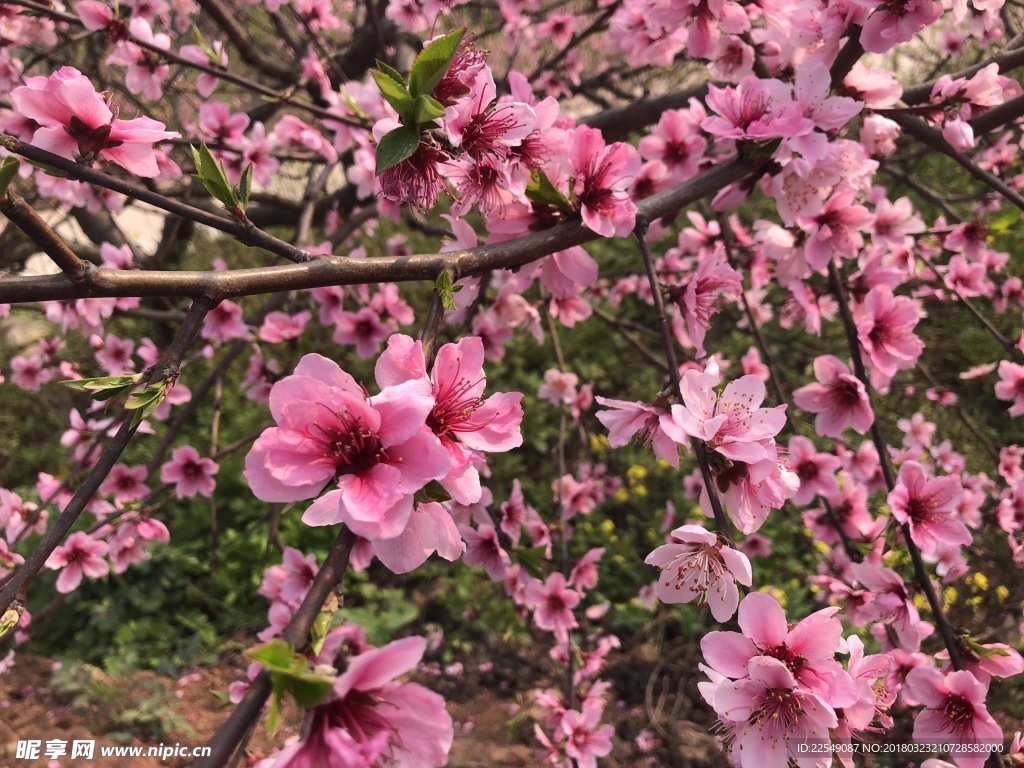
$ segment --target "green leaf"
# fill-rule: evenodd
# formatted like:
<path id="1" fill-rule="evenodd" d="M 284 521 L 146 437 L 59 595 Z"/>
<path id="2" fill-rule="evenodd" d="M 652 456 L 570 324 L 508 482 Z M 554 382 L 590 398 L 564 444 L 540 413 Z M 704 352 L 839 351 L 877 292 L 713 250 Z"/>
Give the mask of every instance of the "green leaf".
<path id="1" fill-rule="evenodd" d="M 421 51 L 413 63 L 410 74 L 409 85 L 410 94 L 415 97 L 421 94 L 430 94 L 447 72 L 457 52 L 462 39 L 467 31 L 464 27 L 434 41 Z"/>
<path id="2" fill-rule="evenodd" d="M 400 163 L 414 154 L 419 145 L 419 132 L 414 128 L 403 126 L 390 132 L 382 137 L 377 147 L 376 160 L 376 174 L 380 175 L 384 171 Z"/>
<path id="3" fill-rule="evenodd" d="M 416 98 L 415 105 L 415 121 L 418 126 L 435 120 L 444 117 L 445 113 L 444 107 L 435 99 L 428 95 L 421 94 Z"/>
<path id="4" fill-rule="evenodd" d="M 0 196 L 6 194 L 8 187 L 15 177 L 19 167 L 19 161 L 13 156 L 6 157 L 0 165 Z"/>
<path id="5" fill-rule="evenodd" d="M 167 386 L 165 382 L 159 382 L 134 395 L 125 406 L 126 409 L 135 411 L 133 418 L 133 425 L 136 425 L 149 416 L 160 406 L 166 396 Z"/>
<path id="6" fill-rule="evenodd" d="M 246 651 L 245 655 L 256 661 L 270 671 L 286 671 L 290 669 L 295 655 L 294 649 L 286 642 L 278 637 L 261 645 Z"/>
<path id="7" fill-rule="evenodd" d="M 459 285 L 453 285 L 451 278 L 451 274 L 446 270 L 441 273 L 435 282 L 435 290 L 440 294 L 442 305 L 444 309 L 453 311 L 457 309 L 453 296 L 457 292 L 461 290 L 463 286 Z"/>
<path id="8" fill-rule="evenodd" d="M 333 689 L 333 680 L 314 676 L 312 672 L 289 680 L 287 684 L 287 689 L 295 699 L 298 704 L 305 708 L 311 708 L 322 702 Z"/>
<path id="9" fill-rule="evenodd" d="M 58 178 L 66 178 L 69 176 L 66 172 L 48 164 L 33 160 L 27 160 L 29 163 L 45 172 L 48 175 Z"/>
<path id="10" fill-rule="evenodd" d="M 21 618 L 21 614 L 16 608 L 9 608 L 0 619 L 0 639 L 7 635 L 19 622 Z"/>
<path id="11" fill-rule="evenodd" d="M 267 731 L 270 736 L 274 736 L 279 728 L 280 722 L 283 695 L 285 688 L 283 679 L 272 675 L 271 680 L 272 687 L 266 725 Z"/>
<path id="12" fill-rule="evenodd" d="M 538 579 L 543 577 L 541 565 L 546 548 L 542 546 L 533 548 L 513 550 L 510 554 L 511 558 L 519 564 L 526 570 L 528 574 Z"/>
<path id="13" fill-rule="evenodd" d="M 136 384 L 141 380 L 142 374 L 136 374 L 134 375 L 125 375 L 61 381 L 60 383 L 72 389 L 79 391 L 100 391 L 112 389 L 117 389 L 127 386 Z"/>
<path id="14" fill-rule="evenodd" d="M 233 189 L 222 166 L 212 154 L 204 141 L 198 150 L 194 147 L 191 147 L 196 167 L 196 178 L 200 180 L 210 194 L 230 210 L 234 209 L 238 203 Z"/>
<path id="15" fill-rule="evenodd" d="M 536 170 L 531 173 L 531 179 L 526 190 L 527 197 L 535 202 L 556 207 L 563 210 L 569 209 L 569 202 L 561 192 L 556 188 L 542 171 Z"/>
<path id="16" fill-rule="evenodd" d="M 402 82 L 397 82 L 387 74 L 373 69 L 371 73 L 383 97 L 399 114 L 403 120 L 407 120 L 415 110 L 415 102 Z"/>
<path id="17" fill-rule="evenodd" d="M 420 503 L 433 502 L 446 502 L 451 500 L 451 496 L 437 480 L 431 482 L 415 494 L 415 501 Z M 461 286 L 456 287 L 461 288 Z"/>
<path id="18" fill-rule="evenodd" d="M 249 202 L 251 190 L 252 176 L 252 165 L 251 163 L 243 170 L 238 188 L 237 196 L 243 211 L 247 209 Z"/>
<path id="19" fill-rule="evenodd" d="M 306 708 L 317 706 L 331 691 L 334 681 L 333 677 L 319 674 L 311 669 L 308 661 L 283 640 L 277 638 L 250 650 L 245 654 L 266 668 L 271 673 L 272 692 L 277 697 L 279 706 L 281 695 L 287 692 L 302 706 Z M 268 729 L 270 720 L 268 716 Z"/>
<path id="20" fill-rule="evenodd" d="M 376 61 L 376 65 L 379 71 L 398 84 L 405 88 L 405 81 L 402 75 L 395 69 L 386 63 L 378 59 Z"/>
<path id="21" fill-rule="evenodd" d="M 1020 220 L 1023 212 L 1018 208 L 1014 208 L 992 223 L 988 227 L 989 233 L 1000 236 L 1008 234 L 1013 226 L 1017 224 Z"/>

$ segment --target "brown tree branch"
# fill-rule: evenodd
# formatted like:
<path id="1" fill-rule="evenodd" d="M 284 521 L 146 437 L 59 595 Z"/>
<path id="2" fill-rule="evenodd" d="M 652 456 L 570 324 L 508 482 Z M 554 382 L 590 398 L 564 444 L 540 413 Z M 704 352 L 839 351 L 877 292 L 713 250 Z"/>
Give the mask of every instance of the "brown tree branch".
<path id="1" fill-rule="evenodd" d="M 449 253 L 360 259 L 340 257 L 322 257 L 296 264 L 219 272 L 171 272 L 95 269 L 83 284 L 75 284 L 63 275 L 13 277 L 0 279 L 0 302 L 6 303 L 98 297 L 143 296 L 213 297 L 218 300 L 249 295 L 336 285 L 432 280 L 446 268 L 452 271 L 454 280 L 496 269 L 510 268 L 532 262 L 546 255 L 594 240 L 600 237 L 576 220 L 512 240 Z M 675 216 L 681 208 L 715 193 L 725 186 L 759 171 L 743 161 L 733 160 L 703 173 L 679 186 L 650 197 L 638 204 L 641 215 L 654 219 Z M 299 250 L 281 241 L 271 238 L 290 252 Z"/>
<path id="2" fill-rule="evenodd" d="M 41 248 L 62 271 L 73 284 L 80 284 L 86 280 L 88 272 L 92 265 L 82 261 L 38 213 L 19 196 L 8 193 L 0 196 L 0 211 L 16 226 L 20 229 L 37 245 Z"/>

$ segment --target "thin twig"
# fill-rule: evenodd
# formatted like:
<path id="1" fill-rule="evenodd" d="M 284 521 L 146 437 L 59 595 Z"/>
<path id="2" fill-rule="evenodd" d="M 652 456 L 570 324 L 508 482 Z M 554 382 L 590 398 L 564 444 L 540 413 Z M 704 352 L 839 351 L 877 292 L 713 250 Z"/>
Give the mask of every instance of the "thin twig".
<path id="1" fill-rule="evenodd" d="M 329 553 L 315 576 L 308 592 L 281 636 L 284 641 L 296 648 L 305 648 L 310 630 L 325 601 L 336 587 L 340 589 L 356 537 L 348 528 L 342 527 Z M 270 693 L 270 673 L 263 669 L 257 676 L 233 712 L 208 743 L 212 753 L 194 762 L 191 768 L 223 768 L 237 748 L 251 724 L 258 716 Z"/>
<path id="2" fill-rule="evenodd" d="M 638 241 L 645 265 L 662 334 L 662 338 L 669 369 L 668 373 L 674 392 L 680 403 L 683 401 L 679 364 L 675 354 L 673 335 L 670 328 L 653 259 L 646 235 L 649 222 L 639 213 L 634 233 Z M 731 525 L 725 515 L 714 481 L 706 448 L 703 442 L 691 436 L 690 443 L 697 458 L 714 517 L 718 533 L 731 543 L 733 539 Z"/>
<path id="3" fill-rule="evenodd" d="M 896 477 L 886 442 L 881 431 L 880 420 L 874 406 L 870 381 L 862 358 L 858 334 L 843 281 L 835 262 L 831 261 L 829 265 L 829 274 L 832 291 L 838 303 L 856 375 L 864 385 L 872 411 L 876 415 L 869 430 L 880 461 L 883 476 L 888 491 L 892 492 L 896 485 Z M 953 631 L 925 567 L 921 552 L 911 535 L 909 523 L 899 525 L 906 546 L 910 554 L 917 583 L 928 601 L 937 627 L 949 654 L 952 665 L 957 670 L 964 669 L 958 645 Z"/>

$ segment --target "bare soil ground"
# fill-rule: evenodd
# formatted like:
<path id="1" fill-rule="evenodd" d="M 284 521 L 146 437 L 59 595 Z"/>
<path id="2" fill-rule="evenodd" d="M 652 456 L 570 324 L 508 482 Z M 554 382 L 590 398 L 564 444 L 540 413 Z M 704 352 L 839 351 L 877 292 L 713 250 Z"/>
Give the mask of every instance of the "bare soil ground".
<path id="1" fill-rule="evenodd" d="M 161 739 L 134 732 L 117 720 L 117 715 L 138 706 L 156 687 L 167 691 L 165 710 L 167 723 L 178 722 L 163 743 L 197 747 L 207 741 L 229 714 L 230 708 L 216 692 L 226 692 L 230 683 L 244 678 L 247 662 L 241 655 L 227 657 L 219 667 L 199 669 L 177 681 L 142 672 L 128 680 L 113 679 L 94 669 L 98 689 L 107 692 L 105 697 L 77 695 L 53 683 L 54 662 L 20 653 L 13 669 L 0 679 L 0 768 L 58 768 L 93 765 L 97 768 L 155 768 L 184 766 L 188 760 L 171 758 L 164 763 L 154 757 L 99 757 L 99 746 L 158 744 Z M 685 648 L 666 656 L 649 643 L 609 655 L 605 676 L 615 687 L 606 711 L 606 720 L 615 726 L 614 752 L 600 763 L 609 768 L 650 765 L 715 768 L 724 764 L 711 735 L 706 712 L 696 697 L 696 661 Z M 532 767 L 541 765 L 539 746 L 529 722 L 510 735 L 512 708 L 534 688 L 562 687 L 562 682 L 549 678 L 553 666 L 541 649 L 497 645 L 460 661 L 462 672 L 420 677 L 418 681 L 444 694 L 457 729 L 449 764 L 453 768 Z M 16 758 L 17 741 L 27 739 L 96 740 L 96 757 L 91 761 L 62 757 L 52 762 L 44 758 L 33 761 Z M 301 712 L 287 706 L 280 732 L 271 739 L 262 724 L 258 725 L 238 766 L 253 765 L 300 732 Z M 655 747 L 642 750 L 634 740 L 644 728 L 654 736 Z"/>

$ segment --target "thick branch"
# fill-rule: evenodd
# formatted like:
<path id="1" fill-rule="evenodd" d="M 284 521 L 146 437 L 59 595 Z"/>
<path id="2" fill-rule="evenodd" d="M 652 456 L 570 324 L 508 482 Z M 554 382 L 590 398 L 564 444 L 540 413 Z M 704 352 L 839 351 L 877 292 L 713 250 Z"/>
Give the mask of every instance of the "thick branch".
<path id="1" fill-rule="evenodd" d="M 703 99 L 707 95 L 709 83 L 702 83 L 658 98 L 642 99 L 629 105 L 604 111 L 580 121 L 580 123 L 601 130 L 607 141 L 626 139 L 631 132 L 658 122 L 661 116 L 665 111 L 687 107 L 691 98 Z"/>
<path id="2" fill-rule="evenodd" d="M 451 269 L 455 280 L 491 270 L 511 268 L 532 262 L 546 255 L 597 239 L 597 235 L 577 220 L 512 240 L 449 253 L 360 259 L 322 257 L 305 263 L 221 272 L 178 272 L 94 270 L 84 285 L 77 285 L 62 275 L 13 277 L 0 280 L 0 302 L 9 303 L 80 298 L 130 296 L 170 296 L 186 297 L 209 296 L 219 300 L 241 296 L 335 285 L 432 280 L 445 268 Z M 734 160 L 710 170 L 679 186 L 648 198 L 638 205 L 641 214 L 651 219 L 673 216 L 683 207 L 718 192 L 723 187 L 757 172 L 743 161 Z"/>

